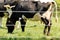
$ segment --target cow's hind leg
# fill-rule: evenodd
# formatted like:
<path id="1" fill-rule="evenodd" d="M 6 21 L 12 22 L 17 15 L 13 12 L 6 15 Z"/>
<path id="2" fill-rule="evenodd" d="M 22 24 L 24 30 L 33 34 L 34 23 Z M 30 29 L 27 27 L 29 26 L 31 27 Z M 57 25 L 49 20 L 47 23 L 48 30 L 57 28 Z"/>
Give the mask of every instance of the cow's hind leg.
<path id="1" fill-rule="evenodd" d="M 21 24 L 22 32 L 26 31 L 25 30 L 26 20 L 25 22 L 23 18 L 20 20 Z"/>
<path id="2" fill-rule="evenodd" d="M 47 35 L 49 36 L 50 31 L 52 23 L 51 25 L 51 21 L 49 21 L 50 23 L 48 25 L 48 30 Z"/>
<path id="3" fill-rule="evenodd" d="M 44 31 L 44 36 L 46 33 L 47 26 L 45 26 L 43 33 Z"/>
<path id="4" fill-rule="evenodd" d="M 48 37 L 50 32 L 51 26 L 51 20 L 49 20 L 45 18 L 45 22 L 46 21 L 45 25 L 48 29 L 47 34 Z"/>

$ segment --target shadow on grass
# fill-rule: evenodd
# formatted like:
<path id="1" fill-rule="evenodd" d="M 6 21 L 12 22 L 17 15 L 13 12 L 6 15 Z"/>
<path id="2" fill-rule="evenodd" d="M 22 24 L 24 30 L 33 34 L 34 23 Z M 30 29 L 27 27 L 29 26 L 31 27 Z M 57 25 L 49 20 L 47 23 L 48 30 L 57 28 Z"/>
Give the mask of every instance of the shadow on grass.
<path id="1" fill-rule="evenodd" d="M 45 37 L 40 38 L 36 39 L 38 38 L 33 39 L 35 38 L 0 38 L 0 40 L 60 40 L 60 38 L 54 38 L 48 39 Z"/>

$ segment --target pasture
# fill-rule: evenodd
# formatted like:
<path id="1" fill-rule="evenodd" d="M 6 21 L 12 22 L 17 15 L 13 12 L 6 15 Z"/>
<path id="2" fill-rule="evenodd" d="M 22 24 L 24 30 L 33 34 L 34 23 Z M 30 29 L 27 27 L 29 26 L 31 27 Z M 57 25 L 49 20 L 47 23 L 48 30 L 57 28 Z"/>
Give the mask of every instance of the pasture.
<path id="1" fill-rule="evenodd" d="M 4 16 L 2 23 L 4 24 L 1 26 L 4 26 L 0 28 L 0 40 L 60 40 L 60 22 L 59 20 L 57 24 L 55 21 L 55 19 L 56 18 L 52 17 L 52 25 L 50 33 L 50 36 L 43 35 L 44 25 L 40 23 L 42 22 L 39 21 L 35 21 L 27 20 L 26 27 L 25 28 L 25 32 L 23 32 L 21 31 L 21 27 L 19 28 L 16 27 L 18 25 L 18 21 L 16 24 L 15 29 L 13 33 L 12 34 L 8 34 L 7 31 L 6 25 L 5 24 L 6 18 Z M 60 21 L 60 18 L 59 19 Z"/>
<path id="2" fill-rule="evenodd" d="M 60 12 L 58 12 L 58 16 L 59 16 L 58 20 L 59 20 L 56 24 L 55 19 L 55 17 L 52 17 L 52 24 L 50 34 L 49 36 L 43 35 L 44 25 L 43 23 L 42 25 L 40 21 L 31 21 L 30 19 L 28 20 L 27 21 L 25 29 L 25 32 L 22 32 L 21 27 L 21 25 L 19 25 L 20 27 L 18 29 L 17 25 L 18 27 L 18 22 L 16 22 L 15 28 L 12 34 L 8 34 L 7 32 L 7 28 L 5 22 L 6 24 L 6 17 L 3 17 L 2 20 L 2 27 L 0 27 L 0 40 L 60 40 Z M 59 0 L 56 0 L 58 4 L 59 9 L 60 8 L 60 4 L 59 6 L 60 3 Z"/>

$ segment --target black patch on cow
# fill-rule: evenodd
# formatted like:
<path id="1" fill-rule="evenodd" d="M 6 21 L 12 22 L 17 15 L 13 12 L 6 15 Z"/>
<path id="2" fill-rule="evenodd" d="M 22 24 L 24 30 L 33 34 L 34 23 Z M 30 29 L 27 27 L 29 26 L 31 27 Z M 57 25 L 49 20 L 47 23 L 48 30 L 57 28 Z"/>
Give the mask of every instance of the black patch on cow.
<path id="1" fill-rule="evenodd" d="M 44 8 L 40 10 L 40 14 L 43 15 L 43 13 L 47 11 L 49 9 L 50 5 L 50 4 L 46 7 L 42 7 Z"/>
<path id="2" fill-rule="evenodd" d="M 32 18 L 35 14 L 37 9 L 36 8 L 37 7 L 37 3 L 32 3 L 32 2 L 29 3 L 28 1 L 22 1 L 22 2 L 18 3 L 17 2 L 12 3 L 15 4 L 15 8 L 12 8 L 12 10 L 17 12 L 13 12 L 14 14 L 11 15 L 18 15 L 20 17 L 21 15 L 24 15 L 25 17 L 27 17 L 27 18 Z M 29 12 L 29 11 L 32 11 L 32 12 Z M 31 5 L 29 6 L 29 5 Z M 32 7 L 32 6 L 34 6 Z M 21 12 L 21 11 L 23 11 Z M 25 11 L 27 11 L 25 12 Z M 31 6 L 31 7 L 30 6 Z M 20 12 L 19 11 L 20 11 Z M 20 15 L 19 14 L 20 14 Z"/>

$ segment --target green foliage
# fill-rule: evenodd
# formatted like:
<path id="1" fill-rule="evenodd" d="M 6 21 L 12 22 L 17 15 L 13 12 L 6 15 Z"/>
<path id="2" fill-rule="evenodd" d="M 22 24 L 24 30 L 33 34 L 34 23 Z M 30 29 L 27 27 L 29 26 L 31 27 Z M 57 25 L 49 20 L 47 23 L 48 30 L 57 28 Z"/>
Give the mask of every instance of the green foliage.
<path id="1" fill-rule="evenodd" d="M 58 3 L 56 4 L 60 4 L 60 0 L 54 0 Z"/>

